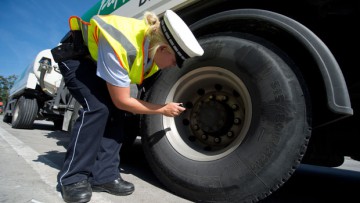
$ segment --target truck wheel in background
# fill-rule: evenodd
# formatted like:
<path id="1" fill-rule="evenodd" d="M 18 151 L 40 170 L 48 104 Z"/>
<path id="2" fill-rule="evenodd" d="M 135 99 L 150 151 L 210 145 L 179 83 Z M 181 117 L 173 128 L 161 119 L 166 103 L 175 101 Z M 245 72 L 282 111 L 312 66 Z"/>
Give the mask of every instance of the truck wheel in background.
<path id="1" fill-rule="evenodd" d="M 279 52 L 263 46 L 261 42 L 233 36 L 213 36 L 199 41 L 206 52 L 202 57 L 193 58 L 186 62 L 181 69 L 165 69 L 150 90 L 146 93 L 145 100 L 154 103 L 183 102 L 187 110 L 181 115 L 175 118 L 167 117 L 160 115 L 143 115 L 141 119 L 142 139 L 144 153 L 152 169 L 161 182 L 175 193 L 193 201 L 214 202 L 254 202 L 264 198 L 276 190 L 288 180 L 300 163 L 305 152 L 310 136 L 309 114 L 300 80 L 293 71 L 291 66 L 280 57 Z"/>
<path id="2" fill-rule="evenodd" d="M 5 113 L 4 112 L 3 118 L 3 122 L 8 123 L 10 123 L 12 119 L 12 117 Z"/>
<path id="3" fill-rule="evenodd" d="M 37 102 L 35 98 L 27 98 L 23 96 L 21 96 L 18 100 L 16 104 L 13 112 L 12 121 L 12 127 L 15 128 L 22 129 L 26 129 L 31 128 L 37 115 L 38 111 L 38 106 Z"/>
<path id="4" fill-rule="evenodd" d="M 8 102 L 7 102 L 4 109 L 3 116 L 3 122 L 7 123 L 11 123 L 12 117 L 13 116 L 10 116 L 7 112 L 7 111 L 9 107 L 8 104 L 9 106 Z"/>
<path id="5" fill-rule="evenodd" d="M 76 101 L 75 100 L 73 112 L 72 114 L 69 122 L 68 128 L 67 132 L 68 131 L 70 134 L 72 130 L 76 120 L 79 116 L 79 111 L 81 107 L 80 103 Z"/>

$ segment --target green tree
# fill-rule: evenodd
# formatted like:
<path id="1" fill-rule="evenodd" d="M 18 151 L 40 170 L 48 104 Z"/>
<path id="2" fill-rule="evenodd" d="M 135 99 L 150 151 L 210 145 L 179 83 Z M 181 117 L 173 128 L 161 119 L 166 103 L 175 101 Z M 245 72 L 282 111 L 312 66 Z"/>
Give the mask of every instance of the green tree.
<path id="1" fill-rule="evenodd" d="M 17 76 L 15 75 L 11 75 L 7 77 L 1 76 L 0 74 L 0 101 L 6 102 L 7 99 L 9 95 L 9 91 L 12 87 L 14 83 L 17 78 Z"/>

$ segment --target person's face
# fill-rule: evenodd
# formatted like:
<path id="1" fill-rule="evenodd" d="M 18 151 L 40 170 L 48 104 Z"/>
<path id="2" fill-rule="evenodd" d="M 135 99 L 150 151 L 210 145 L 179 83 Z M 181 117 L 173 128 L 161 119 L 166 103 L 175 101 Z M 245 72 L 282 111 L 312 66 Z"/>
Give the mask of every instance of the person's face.
<path id="1" fill-rule="evenodd" d="M 154 57 L 154 61 L 159 68 L 162 69 L 163 69 L 176 66 L 176 61 L 175 54 L 169 50 L 167 49 L 169 48 L 163 45 L 164 46 L 160 46 L 157 50 Z"/>

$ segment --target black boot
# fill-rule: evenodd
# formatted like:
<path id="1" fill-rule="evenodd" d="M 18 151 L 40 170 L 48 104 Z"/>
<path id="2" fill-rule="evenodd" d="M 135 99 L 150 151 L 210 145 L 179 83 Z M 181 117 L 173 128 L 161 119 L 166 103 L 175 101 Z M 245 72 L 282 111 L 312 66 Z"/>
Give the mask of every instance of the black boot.
<path id="1" fill-rule="evenodd" d="M 122 178 L 119 178 L 115 180 L 110 182 L 99 185 L 92 185 L 92 190 L 95 192 L 107 192 L 111 194 L 121 196 L 130 195 L 134 190 L 134 186 L 133 184 L 123 180 Z"/>
<path id="2" fill-rule="evenodd" d="M 82 203 L 89 202 L 91 198 L 92 194 L 92 191 L 91 186 L 87 180 L 84 180 L 79 182 L 68 185 L 62 185 L 62 196 L 64 201 L 68 203 Z"/>

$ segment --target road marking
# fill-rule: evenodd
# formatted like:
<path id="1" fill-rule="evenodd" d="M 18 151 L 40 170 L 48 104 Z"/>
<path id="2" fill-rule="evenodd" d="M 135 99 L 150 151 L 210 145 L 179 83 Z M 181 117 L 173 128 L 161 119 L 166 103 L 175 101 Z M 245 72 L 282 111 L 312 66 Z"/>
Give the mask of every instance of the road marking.
<path id="1" fill-rule="evenodd" d="M 41 178 L 44 182 L 50 186 L 55 188 L 57 184 L 55 179 L 55 182 L 52 177 L 56 177 L 58 172 L 57 170 L 52 167 L 48 167 L 47 165 L 54 166 L 55 168 L 55 164 L 49 160 L 45 158 L 41 157 L 40 154 L 38 153 L 34 150 L 26 145 L 21 141 L 2 128 L 0 128 L 0 134 L 1 138 L 5 140 L 16 152 L 16 153 L 24 159 L 35 171 L 40 172 L 39 174 Z M 40 158 L 40 156 L 41 158 L 43 162 L 35 162 L 31 160 L 36 160 Z M 50 181 L 49 177 L 51 177 Z"/>
<path id="2" fill-rule="evenodd" d="M 57 166 L 51 160 L 47 159 L 42 156 L 37 152 L 30 147 L 25 144 L 10 133 L 4 129 L 0 127 L 0 137 L 4 140 L 15 150 L 17 154 L 25 160 L 39 175 L 42 181 L 49 185 L 53 190 L 55 195 L 62 199 L 60 192 L 56 191 L 57 182 L 56 178 L 58 173 Z M 98 193 L 93 193 L 91 200 L 91 202 L 111 203 L 110 200 L 102 196 Z M 42 160 L 40 161 L 32 161 L 34 160 Z"/>

